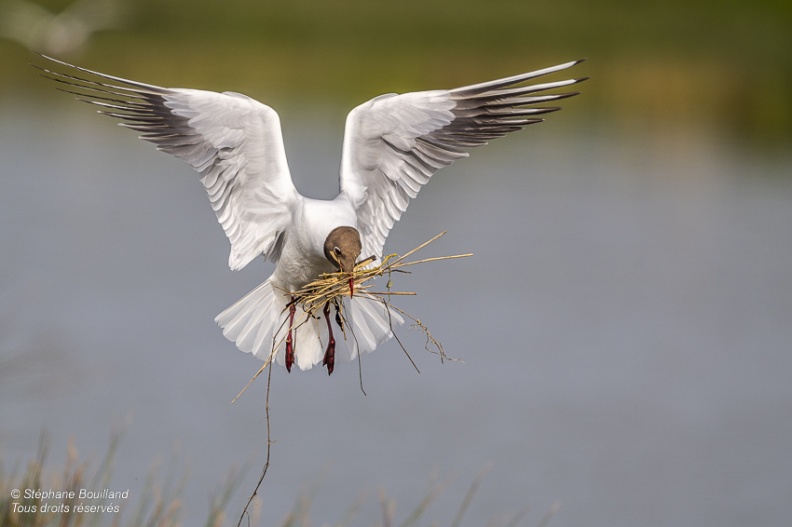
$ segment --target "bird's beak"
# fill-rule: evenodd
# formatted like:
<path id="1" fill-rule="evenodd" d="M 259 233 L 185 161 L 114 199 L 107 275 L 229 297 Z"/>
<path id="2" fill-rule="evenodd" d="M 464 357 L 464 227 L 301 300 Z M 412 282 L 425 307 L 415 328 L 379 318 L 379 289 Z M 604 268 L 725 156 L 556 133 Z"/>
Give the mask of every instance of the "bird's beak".
<path id="1" fill-rule="evenodd" d="M 353 273 L 354 273 L 355 262 L 351 259 L 344 261 L 340 266 L 342 271 L 350 273 L 349 283 L 350 293 L 351 298 L 354 294 L 354 282 L 355 282 Z"/>

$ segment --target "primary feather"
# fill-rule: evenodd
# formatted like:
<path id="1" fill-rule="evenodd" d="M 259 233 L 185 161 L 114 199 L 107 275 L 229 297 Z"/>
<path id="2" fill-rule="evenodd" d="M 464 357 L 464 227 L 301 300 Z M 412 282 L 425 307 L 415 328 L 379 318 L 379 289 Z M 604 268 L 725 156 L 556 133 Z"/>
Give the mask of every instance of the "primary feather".
<path id="1" fill-rule="evenodd" d="M 92 80 L 52 71 L 46 72 L 70 86 L 81 100 L 99 106 L 102 114 L 122 120 L 121 125 L 141 132 L 140 138 L 155 144 L 158 149 L 184 160 L 199 172 L 213 209 L 231 244 L 229 266 L 234 270 L 242 268 L 260 254 L 275 262 L 278 255 L 283 234 L 290 224 L 290 209 L 300 197 L 293 184 L 285 153 L 278 114 L 271 108 L 244 95 L 232 92 L 219 93 L 202 90 L 158 87 L 96 72 L 56 61 L 75 70 L 95 76 L 101 80 Z"/>
<path id="2" fill-rule="evenodd" d="M 581 61 L 573 61 L 550 68 L 493 81 L 450 90 L 438 90 L 380 96 L 357 107 L 347 117 L 341 172 L 341 189 L 350 195 L 356 205 L 364 239 L 364 254 L 380 256 L 386 239 L 393 225 L 436 171 L 469 154 L 470 149 L 530 124 L 541 122 L 540 115 L 560 110 L 560 107 L 527 107 L 572 96 L 578 93 L 532 95 L 536 93 L 572 85 L 585 79 L 575 79 L 518 87 L 514 86 L 534 78 L 568 68 Z"/>

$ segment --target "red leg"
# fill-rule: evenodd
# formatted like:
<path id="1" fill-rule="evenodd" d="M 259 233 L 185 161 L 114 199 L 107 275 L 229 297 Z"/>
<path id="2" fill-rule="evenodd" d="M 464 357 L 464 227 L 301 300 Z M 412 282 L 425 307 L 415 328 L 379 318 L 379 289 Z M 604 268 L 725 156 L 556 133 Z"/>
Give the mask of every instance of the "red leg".
<path id="1" fill-rule="evenodd" d="M 296 309 L 296 305 L 294 301 L 294 297 L 292 297 L 292 301 L 290 305 L 288 333 L 286 338 L 285 363 L 286 368 L 289 373 L 294 362 L 294 351 L 296 342 L 296 333 L 293 333 L 293 326 Z"/>
<path id="2" fill-rule="evenodd" d="M 327 366 L 328 375 L 332 374 L 334 368 L 335 340 L 333 335 L 331 323 L 329 314 L 330 310 L 330 305 L 328 301 L 323 308 L 323 314 L 326 321 L 329 335 L 328 343 L 323 360 L 323 365 Z"/>

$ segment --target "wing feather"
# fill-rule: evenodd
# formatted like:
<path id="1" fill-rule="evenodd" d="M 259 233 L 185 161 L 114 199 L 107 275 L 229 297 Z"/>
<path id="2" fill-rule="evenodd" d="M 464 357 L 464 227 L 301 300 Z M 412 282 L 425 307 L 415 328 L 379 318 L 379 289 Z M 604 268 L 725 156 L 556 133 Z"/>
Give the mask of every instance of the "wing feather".
<path id="1" fill-rule="evenodd" d="M 231 244 L 229 267 L 239 269 L 261 254 L 270 259 L 277 259 L 284 233 L 290 223 L 292 206 L 301 199 L 292 182 L 283 144 L 279 117 L 273 109 L 246 96 L 232 92 L 219 93 L 201 90 L 159 87 L 99 73 L 46 57 L 74 74 L 41 68 L 47 77 L 69 86 L 64 91 L 77 95 L 80 100 L 98 106 L 100 113 L 119 120 L 121 126 L 141 132 L 140 138 L 155 144 L 157 149 L 184 160 L 199 172 L 212 207 Z"/>
<path id="2" fill-rule="evenodd" d="M 586 79 L 574 79 L 519 86 L 527 81 L 574 66 L 582 61 L 574 61 L 536 71 L 454 89 L 383 95 L 358 106 L 347 116 L 341 171 L 341 189 L 354 203 L 358 212 L 358 227 L 362 236 L 363 254 L 381 256 L 385 240 L 393 225 L 436 171 L 469 154 L 469 150 L 528 125 L 543 121 L 541 115 L 557 111 L 559 107 L 528 107 L 573 96 L 576 92 L 537 94 L 569 86 Z"/>

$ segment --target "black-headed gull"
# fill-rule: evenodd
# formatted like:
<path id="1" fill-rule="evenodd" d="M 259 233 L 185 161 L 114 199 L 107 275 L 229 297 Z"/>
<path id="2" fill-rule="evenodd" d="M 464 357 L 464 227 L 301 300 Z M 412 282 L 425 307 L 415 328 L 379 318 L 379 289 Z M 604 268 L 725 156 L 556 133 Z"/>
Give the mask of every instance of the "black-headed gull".
<path id="1" fill-rule="evenodd" d="M 524 86 L 527 81 L 572 67 L 578 60 L 532 72 L 449 90 L 437 90 L 379 96 L 353 109 L 347 117 L 340 173 L 340 193 L 332 200 L 316 200 L 299 195 L 293 184 L 285 153 L 278 114 L 268 106 L 238 93 L 159 87 L 96 72 L 51 59 L 71 72 L 44 71 L 52 78 L 70 85 L 82 100 L 100 106 L 100 113 L 122 120 L 121 125 L 142 132 L 140 138 L 154 143 L 158 149 L 185 160 L 198 172 L 219 221 L 231 243 L 230 269 L 238 270 L 260 255 L 276 264 L 272 276 L 219 315 L 215 320 L 239 349 L 267 361 L 274 356 L 290 370 L 294 363 L 304 371 L 322 362 L 332 374 L 336 354 L 328 305 L 323 309 L 324 322 L 313 316 L 303 323 L 295 324 L 295 307 L 291 294 L 328 271 L 350 272 L 361 256 L 382 256 L 384 243 L 394 223 L 436 171 L 469 154 L 467 150 L 542 120 L 538 116 L 561 108 L 532 106 L 572 96 L 578 93 L 546 93 L 586 79 L 571 79 Z M 399 315 L 363 291 L 347 299 L 346 316 L 353 337 L 348 338 L 346 359 L 372 350 L 392 336 L 392 325 L 403 322 Z"/>

